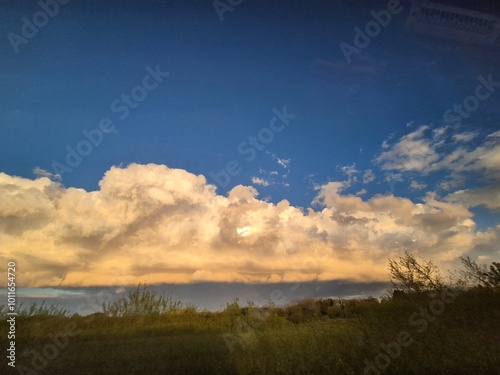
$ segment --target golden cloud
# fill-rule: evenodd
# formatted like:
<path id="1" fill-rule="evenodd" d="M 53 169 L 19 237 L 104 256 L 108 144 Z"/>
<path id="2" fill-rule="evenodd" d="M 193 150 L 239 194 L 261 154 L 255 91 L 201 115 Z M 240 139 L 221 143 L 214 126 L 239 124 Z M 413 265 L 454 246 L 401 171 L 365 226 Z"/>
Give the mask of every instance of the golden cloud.
<path id="1" fill-rule="evenodd" d="M 218 195 L 214 186 L 207 183 L 205 177 L 162 165 L 132 164 L 124 168 L 113 167 L 105 174 L 96 191 L 68 188 L 45 177 L 32 180 L 0 173 L 0 259 L 4 265 L 10 260 L 17 261 L 19 286 L 65 286 L 133 285 L 140 282 L 155 283 L 185 283 L 202 281 L 253 282 L 347 279 L 362 281 L 387 281 L 387 258 L 397 256 L 406 248 L 442 263 L 457 261 L 458 256 L 472 253 L 485 256 L 498 255 L 499 227 L 479 232 L 467 207 L 458 203 L 440 201 L 430 193 L 421 204 L 391 195 L 381 195 L 365 200 L 358 196 L 341 194 L 343 183 L 331 182 L 320 187 L 313 203 L 321 206 L 318 210 L 293 207 L 286 199 L 276 204 L 259 199 L 256 188 L 236 185 L 226 196 Z"/>

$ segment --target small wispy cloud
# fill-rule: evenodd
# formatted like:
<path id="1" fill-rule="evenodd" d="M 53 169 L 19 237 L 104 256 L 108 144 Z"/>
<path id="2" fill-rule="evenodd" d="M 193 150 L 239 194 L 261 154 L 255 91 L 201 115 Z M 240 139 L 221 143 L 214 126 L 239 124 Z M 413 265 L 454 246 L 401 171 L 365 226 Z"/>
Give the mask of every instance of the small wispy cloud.
<path id="1" fill-rule="evenodd" d="M 256 177 L 252 177 L 252 183 L 258 185 L 260 185 L 266 187 L 270 185 L 270 182 L 266 180 L 263 178 Z"/>
<path id="2" fill-rule="evenodd" d="M 357 176 L 356 176 L 359 172 L 356 168 L 355 162 L 351 165 L 345 166 L 341 166 L 340 169 L 347 177 L 349 179 L 345 182 L 349 185 L 351 185 L 357 182 Z"/>
<path id="3" fill-rule="evenodd" d="M 259 168 L 259 172 L 260 176 L 254 176 L 251 180 L 253 184 L 258 185 L 265 187 L 272 186 L 279 186 L 288 187 L 291 185 L 283 180 L 285 180 L 288 178 L 288 174 L 280 174 L 276 171 L 272 170 L 273 171 L 268 171 L 262 168 Z"/>
<path id="4" fill-rule="evenodd" d="M 479 134 L 478 132 L 468 132 L 464 133 L 454 134 L 452 137 L 452 139 L 454 143 L 463 142 L 469 142 L 476 138 Z"/>
<path id="5" fill-rule="evenodd" d="M 411 182 L 410 187 L 411 190 L 421 190 L 427 187 L 427 185 L 423 183 L 419 183 L 415 180 Z"/>
<path id="6" fill-rule="evenodd" d="M 366 189 L 362 189 L 354 194 L 357 196 L 361 196 L 366 194 L 367 192 L 367 190 Z"/>
<path id="7" fill-rule="evenodd" d="M 372 182 L 376 177 L 374 173 L 371 169 L 366 169 L 364 173 L 362 179 L 363 183 L 366 184 Z"/>
<path id="8" fill-rule="evenodd" d="M 450 127 L 448 126 L 445 126 L 434 129 L 432 132 L 433 136 L 432 135 L 433 140 L 437 140 L 443 137 L 448 129 Z"/>
<path id="9" fill-rule="evenodd" d="M 447 172 L 453 175 L 460 175 L 464 176 L 468 173 L 474 173 L 488 179 L 498 180 L 497 176 L 500 169 L 498 161 L 500 157 L 500 144 L 498 135 L 500 132 L 493 133 L 486 136 L 482 143 L 472 145 L 470 141 L 480 136 L 477 132 L 457 132 L 451 134 L 449 126 L 432 129 L 425 125 L 412 132 L 403 136 L 388 148 L 384 149 L 373 161 L 384 170 L 391 171 L 418 173 L 424 176 L 439 171 Z"/>
<path id="10" fill-rule="evenodd" d="M 285 159 L 277 158 L 277 163 L 283 167 L 283 168 L 287 169 L 291 161 L 291 159 Z"/>
<path id="11" fill-rule="evenodd" d="M 268 154 L 272 154 L 271 155 L 272 160 L 276 162 L 277 164 L 286 169 L 288 169 L 291 162 L 291 159 L 280 158 L 274 153 L 267 152 Z"/>

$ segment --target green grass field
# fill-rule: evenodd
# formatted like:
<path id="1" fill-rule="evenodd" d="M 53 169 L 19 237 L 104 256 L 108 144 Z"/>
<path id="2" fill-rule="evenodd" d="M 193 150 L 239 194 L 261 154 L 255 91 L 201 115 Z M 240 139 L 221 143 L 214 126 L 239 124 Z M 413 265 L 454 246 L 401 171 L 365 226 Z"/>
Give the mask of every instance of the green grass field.
<path id="1" fill-rule="evenodd" d="M 463 293 L 450 302 L 440 297 L 420 296 L 414 299 L 385 301 L 367 300 L 346 301 L 345 306 L 333 306 L 323 309 L 313 301 L 303 301 L 287 308 L 257 308 L 243 309 L 233 305 L 219 313 L 199 312 L 189 309 L 155 315 L 115 317 L 108 317 L 101 314 L 83 317 L 34 316 L 17 318 L 16 347 L 16 370 L 7 366 L 5 354 L 1 361 L 2 373 L 25 374 L 289 374 L 500 374 L 500 298 L 498 293 Z M 6 320 L 2 319 L 0 326 L 1 332 L 8 332 Z M 6 334 L 2 334 L 2 348 L 7 348 Z"/>

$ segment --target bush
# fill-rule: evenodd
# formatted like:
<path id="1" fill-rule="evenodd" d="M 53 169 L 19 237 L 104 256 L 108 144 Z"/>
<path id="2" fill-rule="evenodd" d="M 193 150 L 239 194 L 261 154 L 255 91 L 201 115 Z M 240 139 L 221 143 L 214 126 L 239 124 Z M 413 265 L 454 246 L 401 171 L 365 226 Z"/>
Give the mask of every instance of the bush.
<path id="1" fill-rule="evenodd" d="M 108 316 L 117 317 L 139 315 L 153 315 L 180 310 L 182 307 L 182 301 L 175 301 L 169 296 L 162 295 L 158 297 L 154 291 L 147 290 L 145 284 L 142 288 L 140 283 L 135 289 L 129 292 L 127 297 L 122 297 L 114 302 L 103 303 L 103 313 Z"/>
<path id="2" fill-rule="evenodd" d="M 21 316 L 33 316 L 38 315 L 55 316 L 59 316 L 64 317 L 69 316 L 68 310 L 61 307 L 57 307 L 53 305 L 49 306 L 45 305 L 45 301 L 41 301 L 43 302 L 38 306 L 35 302 L 28 308 L 22 308 L 23 304 L 20 305 L 18 314 Z"/>

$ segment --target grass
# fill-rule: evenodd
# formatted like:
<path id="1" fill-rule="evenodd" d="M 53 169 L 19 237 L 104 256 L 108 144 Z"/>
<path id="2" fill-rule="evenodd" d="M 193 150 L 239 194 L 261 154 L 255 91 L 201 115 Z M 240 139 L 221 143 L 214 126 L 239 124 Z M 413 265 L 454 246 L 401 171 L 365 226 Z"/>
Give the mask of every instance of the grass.
<path id="1" fill-rule="evenodd" d="M 389 360 L 389 364 L 382 374 L 500 374 L 500 299 L 498 293 L 463 293 L 436 315 L 431 314 L 423 330 L 421 308 L 429 309 L 432 299 L 425 296 L 416 299 L 386 301 L 379 303 L 372 300 L 360 300 L 345 304 L 344 308 L 335 306 L 323 310 L 312 300 L 303 301 L 286 308 L 263 309 L 259 308 L 243 309 L 232 303 L 224 312 L 197 312 L 192 309 L 178 310 L 160 314 L 111 317 L 100 314 L 83 317 L 69 317 L 44 315 L 17 317 L 17 370 L 10 373 L 35 374 L 313 374 L 362 374 L 366 366 L 365 360 L 375 361 L 379 354 L 388 355 L 380 347 L 395 341 L 402 331 L 408 332 L 413 342 L 409 346 L 400 348 L 400 353 Z M 6 332 L 7 325 L 4 318 L 0 323 L 1 332 Z M 2 355 L 1 368 L 9 370 Z M 411 314 L 416 314 L 414 324 L 410 323 Z M 2 334 L 2 348 L 7 345 Z M 378 364 L 386 365 L 380 356 Z"/>

